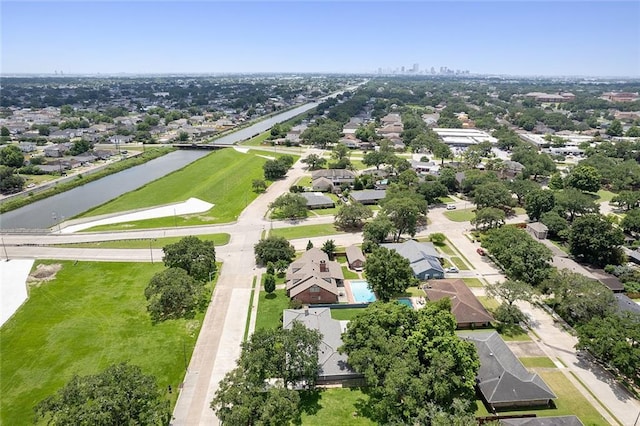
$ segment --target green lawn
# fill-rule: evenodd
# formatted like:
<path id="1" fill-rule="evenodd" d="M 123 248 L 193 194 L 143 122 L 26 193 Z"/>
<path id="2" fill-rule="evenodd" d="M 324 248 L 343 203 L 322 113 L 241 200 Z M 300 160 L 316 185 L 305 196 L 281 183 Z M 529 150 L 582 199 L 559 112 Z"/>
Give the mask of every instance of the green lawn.
<path id="1" fill-rule="evenodd" d="M 406 291 L 403 293 L 397 294 L 393 297 L 423 297 L 426 295 L 425 293 L 420 287 L 416 286 L 411 286 L 413 287 L 408 287 Z"/>
<path id="2" fill-rule="evenodd" d="M 457 222 L 465 222 L 469 221 L 475 217 L 475 208 L 470 209 L 450 210 L 444 212 L 445 217 L 452 221 Z"/>
<path id="3" fill-rule="evenodd" d="M 81 248 L 105 248 L 128 249 L 138 249 L 149 248 L 150 244 L 152 248 L 159 249 L 163 248 L 166 245 L 176 243 L 185 237 L 165 237 L 167 238 L 117 240 L 97 242 L 79 243 L 57 244 L 54 246 L 58 247 Z M 218 233 L 220 234 L 197 235 L 196 237 L 204 241 L 213 241 L 216 246 L 220 246 L 228 244 L 230 237 L 230 235 L 226 233 Z"/>
<path id="4" fill-rule="evenodd" d="M 52 261 L 42 261 L 46 264 L 59 263 L 62 267 L 55 279 L 30 289 L 29 299 L 0 330 L 1 352 L 0 362 L 1 392 L 1 424 L 14 425 L 29 423 L 36 403 L 57 391 L 75 374 L 84 375 L 97 373 L 111 364 L 126 361 L 140 366 L 145 373 L 156 375 L 160 387 L 178 389 L 197 338 L 204 314 L 200 313 L 193 320 L 172 320 L 153 325 L 146 310 L 145 287 L 153 275 L 163 269 L 161 264 L 138 263 Z M 178 393 L 174 392 L 168 396 L 174 405 Z"/>
<path id="5" fill-rule="evenodd" d="M 271 294 L 267 294 L 265 291 L 261 290 L 259 295 L 256 325 L 256 329 L 263 329 L 276 328 L 282 325 L 282 318 L 281 320 L 282 311 L 289 308 L 289 299 L 286 294 L 286 290 L 277 290 Z"/>
<path id="6" fill-rule="evenodd" d="M 492 311 L 493 311 L 498 308 L 499 304 L 499 303 L 495 298 L 487 296 L 477 296 L 477 298 L 480 302 L 487 310 Z"/>
<path id="7" fill-rule="evenodd" d="M 339 234 L 344 232 L 335 228 L 333 224 L 319 224 L 317 225 L 305 225 L 280 228 L 275 228 L 270 231 L 269 235 L 281 236 L 289 240 L 301 238 L 309 238 L 327 235 L 327 236 L 332 235 Z"/>
<path id="8" fill-rule="evenodd" d="M 214 152 L 173 173 L 152 182 L 136 190 L 125 194 L 103 205 L 84 213 L 83 217 L 124 211 L 184 201 L 192 196 L 214 204 L 213 208 L 206 213 L 150 219 L 122 224 L 107 225 L 93 228 L 91 230 L 120 229 L 131 229 L 196 225 L 211 223 L 223 223 L 235 220 L 239 214 L 258 194 L 252 191 L 252 180 L 263 178 L 262 164 L 267 160 L 252 153 L 244 154 L 231 149 L 223 149 Z"/>
<path id="9" fill-rule="evenodd" d="M 442 243 L 440 244 L 434 244 L 434 246 L 445 254 L 449 255 L 450 256 L 454 256 L 457 254 L 452 248 L 447 245 L 447 243 Z"/>
<path id="10" fill-rule="evenodd" d="M 481 280 L 477 278 L 462 278 L 462 279 L 466 284 L 469 287 L 482 287 L 484 286 Z"/>
<path id="11" fill-rule="evenodd" d="M 505 325 L 501 327 L 498 331 L 500 335 L 504 341 L 530 341 L 531 339 L 525 330 L 515 323 L 514 325 Z"/>
<path id="12" fill-rule="evenodd" d="M 310 392 L 301 394 L 302 414 L 302 424 L 306 426 L 325 426 L 329 425 L 334 426 L 367 426 L 377 424 L 367 418 L 358 415 L 357 404 L 361 401 L 366 401 L 367 397 L 359 389 L 351 388 L 333 388 Z"/>
<path id="13" fill-rule="evenodd" d="M 610 202 L 614 196 L 618 195 L 617 194 L 610 191 L 604 190 L 602 189 L 597 192 L 598 199 L 597 202 Z"/>
<path id="14" fill-rule="evenodd" d="M 346 266 L 342 266 L 342 271 L 345 279 L 349 280 L 350 279 L 358 279 L 360 278 L 357 273 L 351 270 Z"/>
<path id="15" fill-rule="evenodd" d="M 302 176 L 296 183 L 296 185 L 306 187 L 311 187 L 312 183 L 312 179 L 311 176 Z"/>
<path id="16" fill-rule="evenodd" d="M 455 200 L 447 196 L 443 197 L 439 197 L 440 203 L 444 204 L 455 203 Z"/>
<path id="17" fill-rule="evenodd" d="M 519 359 L 525 367 L 532 368 L 558 368 L 551 359 L 545 356 L 541 357 L 523 357 Z"/>
<path id="18" fill-rule="evenodd" d="M 270 135 L 270 130 L 268 130 L 254 137 L 240 143 L 240 145 L 257 146 L 261 146 L 267 139 Z"/>
<path id="19" fill-rule="evenodd" d="M 349 321 L 355 316 L 363 312 L 367 308 L 365 307 L 361 308 L 355 308 L 335 309 L 331 309 L 331 318 L 338 320 L 345 320 Z"/>
<path id="20" fill-rule="evenodd" d="M 469 270 L 469 268 L 460 257 L 454 256 L 453 255 L 450 259 L 456 267 L 460 270 Z"/>

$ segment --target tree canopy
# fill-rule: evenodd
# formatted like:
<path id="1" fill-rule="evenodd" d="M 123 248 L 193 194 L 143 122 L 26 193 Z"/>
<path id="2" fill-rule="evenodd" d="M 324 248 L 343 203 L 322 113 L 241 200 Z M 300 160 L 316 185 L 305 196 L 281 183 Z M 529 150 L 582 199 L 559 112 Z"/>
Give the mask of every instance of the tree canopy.
<path id="1" fill-rule="evenodd" d="M 9 145 L 0 149 L 0 165 L 16 168 L 20 168 L 24 163 L 24 156 L 20 149 L 17 145 Z"/>
<path id="2" fill-rule="evenodd" d="M 285 193 L 274 200 L 269 206 L 269 207 L 274 210 L 273 216 L 278 218 L 295 219 L 304 218 L 308 216 L 308 211 L 305 198 L 301 195 L 296 193 Z"/>
<path id="3" fill-rule="evenodd" d="M 35 408 L 36 418 L 44 420 L 49 424 L 65 426 L 69 425 L 92 426 L 131 425 L 135 424 L 146 425 L 167 425 L 171 419 L 169 402 L 158 388 L 155 377 L 144 374 L 138 366 L 123 363 L 111 365 L 98 374 L 85 376 L 73 376 L 69 382 L 55 394 L 40 402 Z"/>
<path id="4" fill-rule="evenodd" d="M 360 229 L 364 225 L 364 221 L 372 217 L 373 213 L 370 208 L 357 202 L 354 202 L 350 204 L 345 204 L 341 206 L 338 212 L 335 216 L 335 226 L 342 229 Z"/>
<path id="5" fill-rule="evenodd" d="M 571 226 L 569 233 L 569 246 L 571 254 L 584 261 L 595 265 L 602 266 L 609 264 L 619 264 L 622 258 L 620 247 L 624 241 L 624 236 L 622 230 L 618 228 L 605 219 L 602 215 L 596 214 L 589 214 L 576 219 Z"/>
<path id="6" fill-rule="evenodd" d="M 601 175 L 596 168 L 588 165 L 580 164 L 571 169 L 571 170 L 564 180 L 564 186 L 571 187 L 586 192 L 597 192 L 600 188 Z"/>
<path id="7" fill-rule="evenodd" d="M 144 293 L 148 303 L 147 308 L 153 321 L 156 322 L 172 319 L 181 318 L 192 318 L 196 311 L 206 306 L 206 294 L 203 281 L 198 281 L 191 277 L 184 269 L 178 268 L 170 268 L 154 275 L 145 289 Z"/>
<path id="8" fill-rule="evenodd" d="M 254 247 L 256 262 L 257 264 L 265 265 L 269 262 L 277 263 L 280 260 L 284 260 L 290 263 L 295 254 L 295 249 L 284 237 L 270 236 L 265 239 L 261 239 Z"/>
<path id="9" fill-rule="evenodd" d="M 386 301 L 390 300 L 395 294 L 404 292 L 409 287 L 418 283 L 408 260 L 395 251 L 382 247 L 377 247 L 367 258 L 364 268 L 368 282 L 371 288 L 381 300 Z"/>
<path id="10" fill-rule="evenodd" d="M 526 194 L 524 198 L 525 208 L 527 214 L 532 221 L 538 221 L 543 214 L 552 210 L 555 205 L 555 197 L 553 191 L 541 189 L 535 189 Z"/>
<path id="11" fill-rule="evenodd" d="M 364 374 L 367 385 L 363 390 L 369 396 L 368 407 L 372 418 L 380 424 L 417 424 L 418 418 L 425 415 L 426 401 L 430 401 L 441 411 L 450 413 L 461 403 L 473 401 L 475 393 L 474 386 L 479 363 L 475 347 L 472 343 L 458 338 L 455 333 L 456 322 L 450 311 L 450 303 L 448 299 L 435 303 L 428 303 L 423 309 L 416 311 L 396 302 L 386 303 L 376 302 L 350 321 L 343 336 L 343 345 L 340 350 L 348 355 L 348 362 L 355 370 Z"/>
<path id="12" fill-rule="evenodd" d="M 200 281 L 206 281 L 217 271 L 215 245 L 212 241 L 204 241 L 194 236 L 186 236 L 176 243 L 167 245 L 163 249 L 165 266 L 169 268 L 180 268 L 184 270 L 193 278 Z"/>

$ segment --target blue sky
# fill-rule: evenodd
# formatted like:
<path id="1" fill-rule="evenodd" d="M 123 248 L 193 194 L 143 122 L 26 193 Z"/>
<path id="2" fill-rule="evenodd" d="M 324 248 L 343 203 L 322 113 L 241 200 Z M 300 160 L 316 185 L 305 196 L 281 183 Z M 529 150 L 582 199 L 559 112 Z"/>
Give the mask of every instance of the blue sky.
<path id="1" fill-rule="evenodd" d="M 268 72 L 376 72 L 378 68 L 393 69 L 418 63 L 421 69 L 444 66 L 479 73 L 526 75 L 640 76 L 640 2 L 564 2 L 518 1 L 434 2 L 422 1 L 400 2 L 377 1 L 273 2 L 217 2 L 122 1 L 110 2 L 78 1 L 55 2 L 9 1 L 1 0 L 1 73 L 52 73 L 63 69 L 64 73 L 181 73 Z"/>

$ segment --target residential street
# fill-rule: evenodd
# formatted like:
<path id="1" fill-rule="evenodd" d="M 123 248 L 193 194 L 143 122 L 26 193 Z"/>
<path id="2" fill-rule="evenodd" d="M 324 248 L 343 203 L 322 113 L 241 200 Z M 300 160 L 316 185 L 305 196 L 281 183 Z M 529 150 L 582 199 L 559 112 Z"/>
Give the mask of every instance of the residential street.
<path id="1" fill-rule="evenodd" d="M 265 229 L 293 226 L 290 222 L 278 221 L 272 222 L 264 218 L 270 203 L 299 179 L 305 173 L 299 160 L 284 180 L 276 182 L 245 209 L 236 222 L 230 224 L 124 232 L 112 232 L 85 234 L 3 235 L 6 252 L 9 258 L 46 258 L 111 261 L 161 261 L 163 250 L 135 249 L 92 249 L 47 247 L 43 244 L 100 241 L 118 239 L 146 239 L 225 232 L 231 235 L 230 243 L 216 248 L 218 259 L 224 263 L 196 345 L 174 413 L 174 425 L 208 425 L 218 423 L 209 405 L 219 382 L 235 365 L 244 333 L 253 278 L 258 274 L 254 260 L 253 247 Z M 553 360 L 559 360 L 566 366 L 560 369 L 608 421 L 613 424 L 632 425 L 640 411 L 640 402 L 634 399 L 605 372 L 587 359 L 576 357 L 574 347 L 576 339 L 566 331 L 543 310 L 529 304 L 523 304 L 522 308 L 532 319 L 532 328 L 539 337 L 536 341 L 543 351 Z M 430 225 L 416 236 L 426 236 L 435 232 L 443 232 L 473 267 L 473 271 L 462 271 L 451 276 L 477 277 L 493 283 L 505 278 L 489 259 L 476 253 L 479 243 L 474 243 L 464 234 L 472 226 L 467 222 L 452 222 L 442 214 L 447 211 L 443 206 L 431 209 L 429 213 Z M 310 239 L 317 246 L 332 238 L 339 247 L 362 242 L 361 233 L 297 239 L 291 242 L 297 249 L 303 250 Z M 550 243 L 546 243 L 554 251 L 554 264 L 591 276 L 584 268 L 567 258 L 566 254 Z M 310 217 L 297 224 L 304 225 L 334 222 L 332 216 Z M 589 391 L 616 417 L 618 422 L 596 401 Z M 511 218 L 508 222 L 523 222 L 527 216 Z M 468 202 L 460 201 L 455 204 L 460 208 L 469 207 Z M 590 389 L 585 389 L 576 377 Z"/>

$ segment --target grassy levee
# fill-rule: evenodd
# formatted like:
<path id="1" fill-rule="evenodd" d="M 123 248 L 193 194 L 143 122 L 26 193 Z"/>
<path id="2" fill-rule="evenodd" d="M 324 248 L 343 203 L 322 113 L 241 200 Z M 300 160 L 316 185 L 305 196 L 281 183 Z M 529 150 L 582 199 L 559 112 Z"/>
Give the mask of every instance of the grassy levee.
<path id="1" fill-rule="evenodd" d="M 162 264 L 138 263 L 50 261 L 38 262 L 47 264 L 58 263 L 62 266 L 55 279 L 30 289 L 29 299 L 0 329 L 1 350 L 0 365 L 0 399 L 1 411 L 0 424 L 15 425 L 31 423 L 34 413 L 33 408 L 41 400 L 54 393 L 75 375 L 85 375 L 98 373 L 111 364 L 125 361 L 140 366 L 145 373 L 154 375 L 160 387 L 166 390 L 169 385 L 176 391 L 182 381 L 205 314 L 200 312 L 192 319 L 171 320 L 153 325 L 147 311 L 144 290 L 152 276 L 163 269 Z M 177 391 L 165 394 L 174 406 L 177 396 Z"/>
<path id="2" fill-rule="evenodd" d="M 112 230 L 183 226 L 230 222 L 236 219 L 242 210 L 259 195 L 252 191 L 252 180 L 264 178 L 262 166 L 267 160 L 252 153 L 244 154 L 231 149 L 223 149 L 212 153 L 170 174 L 84 213 L 82 217 L 105 214 L 150 207 L 184 201 L 192 196 L 214 204 L 213 208 L 206 212 L 198 214 L 165 217 L 118 224 L 99 226 L 89 230 Z"/>
<path id="3" fill-rule="evenodd" d="M 26 192 L 25 195 L 4 202 L 0 204 L 0 213 L 11 211 L 32 203 L 66 191 L 132 167 L 140 165 L 173 151 L 173 148 L 157 148 L 149 149 L 140 155 L 113 163 L 102 169 L 94 173 L 86 173 L 77 177 L 70 181 L 56 185 L 54 187 L 38 192 Z"/>
<path id="4" fill-rule="evenodd" d="M 114 240 L 95 242 L 75 243 L 55 244 L 56 247 L 79 248 L 104 248 L 127 249 L 144 249 L 148 248 L 161 249 L 166 245 L 176 243 L 185 237 L 166 237 L 154 239 L 134 239 Z M 230 235 L 226 233 L 219 233 L 217 234 L 196 235 L 197 238 L 204 241 L 213 241 L 216 246 L 227 245 L 230 239 Z"/>

